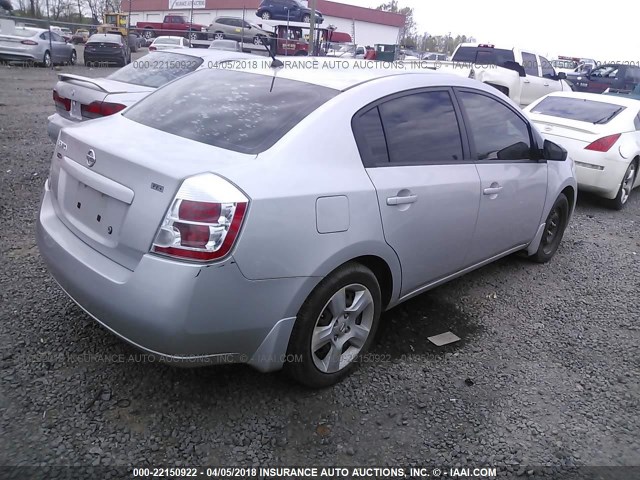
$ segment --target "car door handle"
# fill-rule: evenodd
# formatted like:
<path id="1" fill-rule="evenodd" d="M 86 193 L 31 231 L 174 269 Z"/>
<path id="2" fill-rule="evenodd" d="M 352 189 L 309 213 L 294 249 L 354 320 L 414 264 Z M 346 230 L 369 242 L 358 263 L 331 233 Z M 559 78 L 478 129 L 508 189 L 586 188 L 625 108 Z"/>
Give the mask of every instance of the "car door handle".
<path id="1" fill-rule="evenodd" d="M 494 195 L 499 193 L 503 188 L 502 186 L 495 186 L 493 187 L 489 187 L 484 189 L 483 191 L 484 195 Z"/>
<path id="2" fill-rule="evenodd" d="M 528 80 L 524 80 L 523 83 L 529 84 L 531 82 Z"/>
<path id="3" fill-rule="evenodd" d="M 391 197 L 387 198 L 386 202 L 388 206 L 401 205 L 415 203 L 417 200 L 417 195 L 410 195 L 406 196 L 401 196 Z"/>
<path id="4" fill-rule="evenodd" d="M 550 85 L 547 83 L 546 83 L 543 85 L 547 87 Z"/>

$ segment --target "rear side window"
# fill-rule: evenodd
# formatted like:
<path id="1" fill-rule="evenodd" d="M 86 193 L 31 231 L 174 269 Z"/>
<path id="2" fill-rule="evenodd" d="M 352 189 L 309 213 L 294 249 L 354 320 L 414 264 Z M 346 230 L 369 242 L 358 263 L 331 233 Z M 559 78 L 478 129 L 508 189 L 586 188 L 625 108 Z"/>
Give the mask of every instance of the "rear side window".
<path id="1" fill-rule="evenodd" d="M 148 54 L 118 70 L 106 78 L 113 80 L 138 85 L 156 88 L 197 69 L 203 62 L 202 58 L 186 55 L 164 52 L 154 52 Z"/>
<path id="2" fill-rule="evenodd" d="M 366 112 L 354 118 L 353 123 L 353 128 L 362 160 L 365 167 L 384 166 L 389 164 L 389 160 L 386 142 L 378 107 L 374 107 Z"/>
<path id="3" fill-rule="evenodd" d="M 460 90 L 457 94 L 466 114 L 468 122 L 468 128 L 475 146 L 477 160 L 483 161 L 488 160 L 506 161 L 513 160 L 525 160 L 531 158 L 531 142 L 528 125 L 522 118 L 505 105 L 486 95 Z"/>
<path id="4" fill-rule="evenodd" d="M 640 68 L 636 67 L 631 67 L 631 66 L 626 68 L 625 79 L 628 82 L 636 83 L 640 83 Z"/>
<path id="5" fill-rule="evenodd" d="M 594 124 L 606 124 L 614 118 L 626 108 L 623 106 L 598 101 L 594 101 L 576 98 L 550 96 L 544 99 L 530 111 L 531 113 L 564 118 Z"/>
<path id="6" fill-rule="evenodd" d="M 206 69 L 196 72 L 166 86 L 132 106 L 124 116 L 141 124 L 188 139 L 241 153 L 257 154 L 271 147 L 304 118 L 339 93 L 337 90 L 297 81 L 260 74 L 228 70 Z"/>
<path id="7" fill-rule="evenodd" d="M 388 148 L 390 163 L 395 164 L 415 164 L 456 162 L 463 160 L 463 153 L 460 132 L 456 115 L 450 95 L 447 91 L 433 91 L 413 94 L 393 99 L 381 104 L 379 108 Z"/>
<path id="8" fill-rule="evenodd" d="M 537 60 L 535 55 L 527 52 L 522 52 L 523 62 L 523 66 L 527 75 L 535 76 L 539 76 L 538 71 L 538 65 Z"/>
<path id="9" fill-rule="evenodd" d="M 514 62 L 515 58 L 512 50 L 490 48 L 486 47 L 459 47 L 451 61 L 456 62 L 468 62 L 480 65 L 496 65 L 500 66 L 505 64 L 508 61 Z"/>

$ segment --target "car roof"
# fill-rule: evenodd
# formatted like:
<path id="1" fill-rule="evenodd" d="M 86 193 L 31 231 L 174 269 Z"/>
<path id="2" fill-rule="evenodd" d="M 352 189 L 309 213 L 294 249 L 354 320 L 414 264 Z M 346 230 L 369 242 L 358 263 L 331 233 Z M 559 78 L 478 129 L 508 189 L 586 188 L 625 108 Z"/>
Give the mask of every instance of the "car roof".
<path id="1" fill-rule="evenodd" d="M 263 57 L 263 62 L 258 62 L 258 68 L 237 68 L 237 70 L 266 75 L 272 75 L 275 70 L 278 78 L 285 78 L 343 91 L 367 82 L 388 77 L 413 74 L 421 74 L 432 78 L 433 82 L 427 81 L 425 87 L 430 85 L 437 86 L 441 85 L 466 86 L 491 91 L 491 87 L 484 87 L 482 83 L 461 76 L 437 72 L 431 69 L 414 67 L 410 62 L 396 62 L 392 64 L 388 62 L 378 62 L 355 59 L 336 60 L 329 57 L 306 57 L 302 59 L 291 59 L 279 58 L 286 66 L 276 69 L 268 67 L 271 61 L 270 57 Z"/>
<path id="2" fill-rule="evenodd" d="M 165 49 L 160 52 L 149 52 L 152 53 L 158 53 L 162 54 L 167 53 L 173 53 L 183 55 L 187 55 L 201 58 L 206 61 L 212 62 L 217 61 L 223 61 L 237 59 L 244 59 L 265 60 L 269 58 L 269 57 L 262 56 L 235 51 L 211 49 L 192 48 L 190 49 Z"/>
<path id="3" fill-rule="evenodd" d="M 636 107 L 640 106 L 639 100 L 637 99 L 624 96 L 610 95 L 606 95 L 584 92 L 560 91 L 558 92 L 554 92 L 546 96 L 549 97 L 563 97 L 581 99 L 590 101 L 608 103 L 628 107 Z"/>

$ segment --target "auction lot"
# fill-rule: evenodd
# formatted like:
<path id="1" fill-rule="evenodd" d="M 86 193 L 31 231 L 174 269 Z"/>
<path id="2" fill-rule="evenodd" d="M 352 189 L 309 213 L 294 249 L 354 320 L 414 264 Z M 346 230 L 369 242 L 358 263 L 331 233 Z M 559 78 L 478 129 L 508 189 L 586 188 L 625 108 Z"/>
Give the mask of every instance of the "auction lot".
<path id="1" fill-rule="evenodd" d="M 496 466 L 499 476 L 545 475 L 551 478 L 586 478 L 578 466 L 640 466 L 640 300 L 640 193 L 635 191 L 623 212 L 612 211 L 595 197 L 580 194 L 576 211 L 556 257 L 548 264 L 539 265 L 513 255 L 418 297 L 385 314 L 377 346 L 356 373 L 334 387 L 319 391 L 305 390 L 280 373 L 264 375 L 242 365 L 183 369 L 156 363 L 104 330 L 67 298 L 47 272 L 35 246 L 35 218 L 53 147 L 46 133 L 46 118 L 54 109 L 51 94 L 57 71 L 0 65 L 0 465 L 188 466 L 205 465 L 352 465 L 462 467 Z M 426 338 L 450 330 L 462 341 L 436 348 Z M 81 65 L 60 69 L 93 77 L 106 75 L 116 68 L 87 68 Z"/>

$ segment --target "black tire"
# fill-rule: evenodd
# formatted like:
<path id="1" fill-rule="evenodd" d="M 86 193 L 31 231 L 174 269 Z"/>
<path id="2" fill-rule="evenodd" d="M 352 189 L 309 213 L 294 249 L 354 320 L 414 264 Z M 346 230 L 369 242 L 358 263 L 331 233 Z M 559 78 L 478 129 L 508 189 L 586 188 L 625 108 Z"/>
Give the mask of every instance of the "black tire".
<path id="1" fill-rule="evenodd" d="M 302 22 L 305 23 L 310 23 L 310 20 L 311 18 L 309 14 L 305 14 L 302 18 Z"/>
<path id="2" fill-rule="evenodd" d="M 213 40 L 221 40 L 225 39 L 224 33 L 219 31 L 216 31 L 213 36 Z"/>
<path id="3" fill-rule="evenodd" d="M 145 28 L 143 34 L 144 38 L 145 38 L 148 40 L 155 38 L 155 34 L 153 30 L 149 28 Z"/>
<path id="4" fill-rule="evenodd" d="M 264 20 L 270 20 L 272 17 L 271 13 L 269 11 L 265 11 L 259 16 Z"/>
<path id="5" fill-rule="evenodd" d="M 292 360 L 285 363 L 285 371 L 295 380 L 311 388 L 323 388 L 335 384 L 350 374 L 373 343 L 380 320 L 382 306 L 380 287 L 376 277 L 370 269 L 358 263 L 353 262 L 344 265 L 322 280 L 311 293 L 300 309 L 288 344 L 287 358 Z M 317 328 L 330 328 L 327 338 L 320 342 L 320 346 L 313 352 L 312 340 L 316 325 L 327 322 Z M 338 369 L 330 372 L 320 370 L 316 364 L 326 360 L 330 366 L 330 352 L 338 352 Z M 346 292 L 343 312 L 332 312 L 334 306 L 329 303 L 334 297 L 339 298 L 341 292 Z M 353 306 L 356 296 L 361 293 L 358 297 L 366 307 L 351 317 L 344 312 Z M 368 329 L 367 337 L 354 335 L 356 331 L 364 332 Z M 350 343 L 358 337 L 361 344 L 359 351 L 357 344 Z M 359 290 L 351 299 L 349 289 Z M 345 366 L 339 367 L 345 354 Z M 325 357 L 321 358 L 323 348 Z M 355 328 L 351 334 L 351 327 Z"/>
<path id="6" fill-rule="evenodd" d="M 75 48 L 71 53 L 70 58 L 68 64 L 72 66 L 76 64 L 77 60 L 77 54 L 75 50 Z"/>
<path id="7" fill-rule="evenodd" d="M 41 61 L 41 66 L 48 68 L 52 66 L 53 65 L 51 55 L 49 51 L 45 51 L 42 62 Z"/>
<path id="8" fill-rule="evenodd" d="M 623 209 L 628 202 L 629 197 L 638 174 L 638 164 L 637 160 L 633 160 L 629 165 L 623 177 L 617 194 L 614 199 L 609 201 L 610 208 L 619 211 Z"/>
<path id="9" fill-rule="evenodd" d="M 263 44 L 261 38 L 263 38 L 264 37 L 260 35 L 256 35 L 253 39 L 253 44 L 258 46 L 262 46 Z"/>
<path id="10" fill-rule="evenodd" d="M 536 263 L 546 263 L 554 256 L 561 242 L 569 220 L 569 203 L 567 198 L 562 192 L 556 200 L 549 213 L 545 223 L 545 229 L 538 249 L 536 253 L 529 258 Z"/>
<path id="11" fill-rule="evenodd" d="M 308 52 L 302 50 L 295 52 L 294 56 L 308 56 Z"/>

